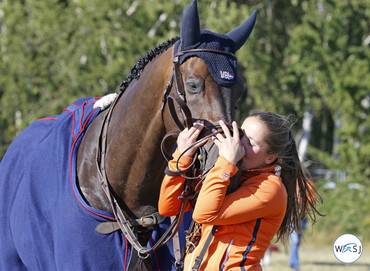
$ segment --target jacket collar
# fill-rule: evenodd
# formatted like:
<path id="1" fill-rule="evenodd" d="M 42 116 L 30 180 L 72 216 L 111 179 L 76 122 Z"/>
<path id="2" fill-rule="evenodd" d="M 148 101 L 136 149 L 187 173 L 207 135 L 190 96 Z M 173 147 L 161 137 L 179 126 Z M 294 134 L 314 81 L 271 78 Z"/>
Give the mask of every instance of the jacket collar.
<path id="1" fill-rule="evenodd" d="M 242 176 L 243 180 L 244 178 L 248 178 L 262 174 L 270 173 L 278 175 L 276 173 L 278 165 L 276 164 L 269 164 L 262 168 L 250 169 L 243 171 Z"/>

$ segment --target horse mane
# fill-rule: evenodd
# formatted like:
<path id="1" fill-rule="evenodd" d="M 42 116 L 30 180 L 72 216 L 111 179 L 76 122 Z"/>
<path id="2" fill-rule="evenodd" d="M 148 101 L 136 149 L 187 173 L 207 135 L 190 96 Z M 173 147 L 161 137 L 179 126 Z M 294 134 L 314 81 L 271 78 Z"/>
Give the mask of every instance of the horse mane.
<path id="1" fill-rule="evenodd" d="M 130 72 L 127 75 L 124 81 L 121 82 L 119 86 L 119 91 L 123 92 L 134 79 L 138 79 L 140 76 L 141 72 L 150 61 L 154 59 L 154 58 L 168 49 L 178 40 L 181 38 L 179 37 L 174 37 L 161 44 L 156 46 L 149 51 L 144 57 L 140 58 L 132 68 Z"/>

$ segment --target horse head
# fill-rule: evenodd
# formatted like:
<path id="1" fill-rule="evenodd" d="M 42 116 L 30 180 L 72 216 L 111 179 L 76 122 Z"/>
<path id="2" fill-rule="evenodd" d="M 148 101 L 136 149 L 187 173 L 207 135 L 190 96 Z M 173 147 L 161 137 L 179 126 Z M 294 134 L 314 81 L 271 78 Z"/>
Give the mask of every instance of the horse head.
<path id="1" fill-rule="evenodd" d="M 255 11 L 245 22 L 235 29 L 226 34 L 213 33 L 207 30 L 200 30 L 199 18 L 197 5 L 197 1 L 193 0 L 185 12 L 182 21 L 180 39 L 176 43 L 174 47 L 174 64 L 176 73 L 176 65 L 180 65 L 179 70 L 180 75 L 175 76 L 177 92 L 188 107 L 191 114 L 192 120 L 184 119 L 184 125 L 190 126 L 193 121 L 200 119 L 206 122 L 206 128 L 201 136 L 206 136 L 220 119 L 230 123 L 234 118 L 236 106 L 238 100 L 244 92 L 244 81 L 238 74 L 237 59 L 235 55 L 236 51 L 240 49 L 247 40 L 253 29 L 256 20 L 257 12 Z M 205 146 L 209 150 L 207 156 L 206 169 L 212 167 L 218 156 L 218 152 L 217 147 L 213 147 L 210 142 Z M 178 116 L 186 115 L 179 105 Z"/>

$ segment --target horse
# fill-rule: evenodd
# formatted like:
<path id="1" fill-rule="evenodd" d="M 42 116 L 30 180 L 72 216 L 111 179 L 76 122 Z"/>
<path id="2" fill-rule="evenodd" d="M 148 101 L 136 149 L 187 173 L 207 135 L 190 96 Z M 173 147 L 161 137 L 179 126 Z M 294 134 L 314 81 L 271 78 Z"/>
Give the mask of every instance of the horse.
<path id="1" fill-rule="evenodd" d="M 240 26 L 226 34 L 219 34 L 206 30 L 200 30 L 197 2 L 193 0 L 184 14 L 181 26 L 180 37 L 176 37 L 155 47 L 139 60 L 119 88 L 119 93 L 105 106 L 106 98 L 81 98 L 67 107 L 61 115 L 40 119 L 31 124 L 13 141 L 0 165 L 0 196 L 1 200 L 0 217 L 2 228 L 0 235 L 0 269 L 32 269 L 145 270 L 173 268 L 173 254 L 168 252 L 167 243 L 180 226 L 176 225 L 165 241 L 153 245 L 153 235 L 164 220 L 157 212 L 159 192 L 167 162 L 161 152 L 162 140 L 168 132 L 191 127 L 194 120 L 204 120 L 209 131 L 221 120 L 231 122 L 234 118 L 237 102 L 244 92 L 244 82 L 237 72 L 237 61 L 234 54 L 247 40 L 254 26 L 256 11 Z M 217 149 L 208 142 L 206 168 L 211 167 L 218 155 Z M 175 149 L 175 140 L 169 140 L 164 144 L 169 151 Z M 155 252 L 164 248 L 162 258 Z M 170 265 L 162 264 L 170 259 Z"/>

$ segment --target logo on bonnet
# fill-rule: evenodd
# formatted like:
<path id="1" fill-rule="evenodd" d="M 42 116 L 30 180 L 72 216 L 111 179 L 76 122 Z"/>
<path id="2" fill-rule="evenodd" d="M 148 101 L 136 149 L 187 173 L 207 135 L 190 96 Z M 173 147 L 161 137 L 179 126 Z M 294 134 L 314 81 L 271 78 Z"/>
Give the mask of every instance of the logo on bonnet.
<path id="1" fill-rule="evenodd" d="M 232 80 L 234 79 L 234 75 L 226 71 L 220 71 L 220 75 L 222 79 Z"/>

